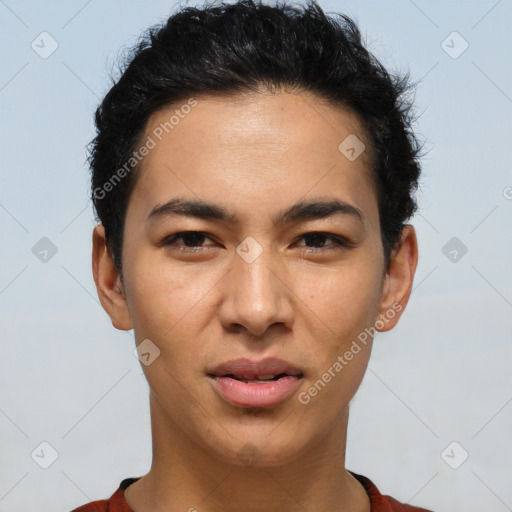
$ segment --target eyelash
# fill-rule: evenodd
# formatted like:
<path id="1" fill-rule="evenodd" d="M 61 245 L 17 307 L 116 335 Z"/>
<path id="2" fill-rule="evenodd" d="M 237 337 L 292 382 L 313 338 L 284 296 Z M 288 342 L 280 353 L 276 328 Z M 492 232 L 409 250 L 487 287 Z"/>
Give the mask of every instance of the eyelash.
<path id="1" fill-rule="evenodd" d="M 324 253 L 350 247 L 349 242 L 341 237 L 329 233 L 321 232 L 308 232 L 298 238 L 301 239 L 313 235 L 319 235 L 330 239 L 334 241 L 334 244 L 325 248 L 308 249 L 303 252 L 308 253 Z M 166 238 L 161 242 L 161 246 L 174 246 L 177 250 L 190 253 L 196 253 L 201 252 L 201 248 L 195 248 L 183 246 L 180 247 L 175 245 L 175 241 L 185 235 L 201 235 L 206 238 L 210 238 L 206 233 L 199 231 L 186 231 L 182 232 L 179 232 Z"/>

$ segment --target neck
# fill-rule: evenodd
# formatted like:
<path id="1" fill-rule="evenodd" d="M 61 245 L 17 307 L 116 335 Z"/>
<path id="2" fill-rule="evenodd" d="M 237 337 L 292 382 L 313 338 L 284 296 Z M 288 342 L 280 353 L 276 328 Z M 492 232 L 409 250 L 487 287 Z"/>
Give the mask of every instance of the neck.
<path id="1" fill-rule="evenodd" d="M 261 467 L 257 465 L 232 464 L 223 461 L 193 440 L 166 416 L 157 399 L 150 393 L 153 451 L 153 459 L 150 472 L 125 490 L 126 501 L 135 512 L 172 512 L 176 511 L 203 512 L 262 512 L 302 512 L 306 510 L 329 510 L 339 512 L 370 512 L 369 499 L 363 487 L 345 468 L 345 458 L 348 417 L 348 406 L 343 411 L 333 430 L 315 443 L 302 455 L 287 464 L 268 467 Z"/>

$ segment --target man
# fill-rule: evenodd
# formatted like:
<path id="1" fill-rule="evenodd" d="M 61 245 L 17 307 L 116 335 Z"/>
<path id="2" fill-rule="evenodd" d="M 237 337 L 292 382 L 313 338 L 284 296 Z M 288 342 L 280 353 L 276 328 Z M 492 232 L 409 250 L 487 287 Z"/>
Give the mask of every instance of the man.
<path id="1" fill-rule="evenodd" d="M 344 469 L 349 405 L 365 374 L 375 333 L 393 329 L 403 312 L 411 291 L 418 255 L 414 228 L 406 223 L 417 206 L 412 196 L 420 177 L 419 146 L 411 130 L 411 105 L 404 99 L 408 79 L 391 76 L 364 47 L 356 25 L 348 17 L 329 18 L 314 1 L 303 7 L 273 6 L 242 0 L 237 3 L 181 9 L 137 46 L 121 78 L 108 93 L 96 114 L 97 135 L 91 146 L 92 193 L 99 224 L 93 232 L 93 273 L 100 301 L 117 329 L 133 329 L 142 366 L 150 388 L 153 458 L 150 471 L 144 476 L 126 478 L 110 498 L 78 507 L 76 511 L 192 512 L 425 511 L 382 494 L 369 478 Z"/>

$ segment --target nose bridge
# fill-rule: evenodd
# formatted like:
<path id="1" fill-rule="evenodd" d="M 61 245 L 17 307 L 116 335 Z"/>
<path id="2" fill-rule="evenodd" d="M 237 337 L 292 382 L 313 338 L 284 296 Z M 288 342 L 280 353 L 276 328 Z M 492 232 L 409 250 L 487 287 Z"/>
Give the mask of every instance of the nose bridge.
<path id="1" fill-rule="evenodd" d="M 286 288 L 275 275 L 276 269 L 281 268 L 269 247 L 264 247 L 252 237 L 247 237 L 237 248 L 234 258 L 232 271 L 228 275 L 229 283 L 222 311 L 222 320 L 226 327 L 230 324 L 237 324 L 243 326 L 254 335 L 262 335 L 270 325 L 277 323 L 289 324 L 291 309 L 286 296 Z"/>

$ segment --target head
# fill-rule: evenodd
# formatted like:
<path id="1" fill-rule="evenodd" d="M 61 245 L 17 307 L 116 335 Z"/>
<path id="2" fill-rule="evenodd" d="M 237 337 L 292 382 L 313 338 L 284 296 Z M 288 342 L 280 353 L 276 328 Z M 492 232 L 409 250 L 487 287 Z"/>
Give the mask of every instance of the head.
<path id="1" fill-rule="evenodd" d="M 91 145 L 92 195 L 99 225 L 93 232 L 93 270 L 100 300 L 117 329 L 134 329 L 137 345 L 148 339 L 157 358 L 143 367 L 161 416 L 212 454 L 234 463 L 249 438 L 257 448 L 261 465 L 277 465 L 304 453 L 341 420 L 364 375 L 375 331 L 391 330 L 400 317 L 410 294 L 417 258 L 415 231 L 407 222 L 416 208 L 413 194 L 419 179 L 419 145 L 411 129 L 411 103 L 405 98 L 410 86 L 407 76 L 391 75 L 364 46 L 355 22 L 343 15 L 329 18 L 314 1 L 304 7 L 273 6 L 242 0 L 237 3 L 182 9 L 161 26 L 152 28 L 131 53 L 124 71 L 96 112 L 97 135 Z M 303 374 L 295 395 L 274 407 L 249 407 L 223 400 L 212 384 L 211 373 L 220 363 L 237 358 L 260 359 L 276 356 L 293 364 Z"/>

